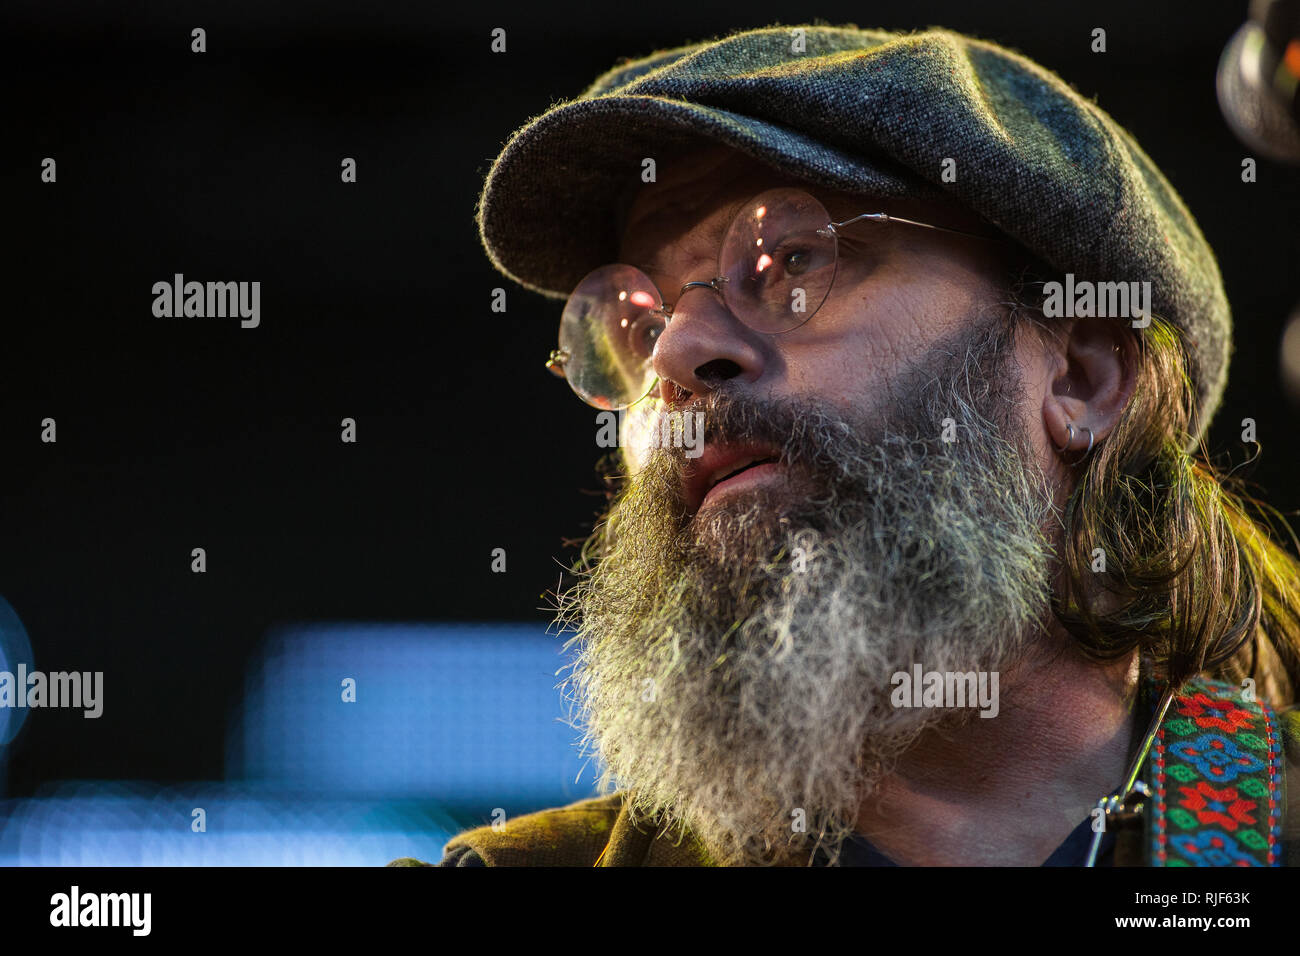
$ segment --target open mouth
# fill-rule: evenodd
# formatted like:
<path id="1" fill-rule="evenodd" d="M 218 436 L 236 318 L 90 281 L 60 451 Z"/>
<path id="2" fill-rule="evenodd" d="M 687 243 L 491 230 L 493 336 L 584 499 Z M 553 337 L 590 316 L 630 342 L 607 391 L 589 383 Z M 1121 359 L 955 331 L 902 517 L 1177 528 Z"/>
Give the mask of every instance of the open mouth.
<path id="1" fill-rule="evenodd" d="M 775 455 L 761 458 L 755 458 L 718 470 L 711 478 L 709 484 L 710 489 L 715 486 L 730 479 L 746 470 L 766 464 L 771 464 L 779 462 L 779 458 Z"/>
<path id="2" fill-rule="evenodd" d="M 783 467 L 779 450 L 772 446 L 755 442 L 734 445 L 713 445 L 707 448 L 702 456 L 694 462 L 686 478 L 684 490 L 687 505 L 691 514 L 696 513 L 707 499 L 746 488 L 779 473 Z"/>

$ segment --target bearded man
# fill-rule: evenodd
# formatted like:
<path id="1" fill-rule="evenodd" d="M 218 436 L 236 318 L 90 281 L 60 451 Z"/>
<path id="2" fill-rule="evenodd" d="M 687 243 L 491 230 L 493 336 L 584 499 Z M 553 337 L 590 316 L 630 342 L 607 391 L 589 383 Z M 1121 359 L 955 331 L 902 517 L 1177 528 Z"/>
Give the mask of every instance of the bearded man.
<path id="1" fill-rule="evenodd" d="M 996 45 L 942 30 L 908 34 L 814 26 L 749 31 L 623 64 L 516 132 L 488 174 L 478 218 L 493 264 L 526 287 L 566 300 L 552 366 L 589 405 L 625 414 L 618 491 L 559 607 L 576 652 L 567 685 L 607 795 L 463 833 L 449 843 L 441 865 L 1277 865 L 1300 862 L 1286 779 L 1300 749 L 1293 691 L 1300 672 L 1300 569 L 1244 497 L 1230 491 L 1197 448 L 1225 387 L 1231 320 L 1214 255 L 1174 189 L 1121 127 L 1050 72 Z M 698 420 L 703 446 L 683 440 Z"/>

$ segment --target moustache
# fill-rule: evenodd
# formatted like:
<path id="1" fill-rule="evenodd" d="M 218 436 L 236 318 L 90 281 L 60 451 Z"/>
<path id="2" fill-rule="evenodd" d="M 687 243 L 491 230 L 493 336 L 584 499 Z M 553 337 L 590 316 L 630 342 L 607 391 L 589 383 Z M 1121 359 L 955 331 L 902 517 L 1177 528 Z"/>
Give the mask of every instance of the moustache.
<path id="1" fill-rule="evenodd" d="M 789 466 L 823 467 L 834 463 L 827 446 L 837 438 L 864 438 L 864 431 L 819 402 L 804 398 L 789 397 L 771 398 L 720 390 L 700 399 L 659 410 L 643 427 L 653 443 L 648 458 L 659 470 L 672 469 L 679 477 L 689 471 L 693 460 L 700 458 L 700 447 L 759 444 L 779 449 L 782 462 Z"/>

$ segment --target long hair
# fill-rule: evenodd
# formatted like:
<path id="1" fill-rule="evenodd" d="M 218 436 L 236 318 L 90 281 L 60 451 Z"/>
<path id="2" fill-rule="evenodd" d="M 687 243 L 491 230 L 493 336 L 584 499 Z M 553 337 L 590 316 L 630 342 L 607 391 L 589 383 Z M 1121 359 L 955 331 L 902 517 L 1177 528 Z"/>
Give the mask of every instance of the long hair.
<path id="1" fill-rule="evenodd" d="M 1055 616 L 1093 660 L 1114 660 L 1137 649 L 1155 665 L 1156 673 L 1178 685 L 1199 674 L 1239 683 L 1252 678 L 1257 694 L 1279 708 L 1292 704 L 1300 684 L 1300 565 L 1295 556 L 1297 538 L 1282 513 L 1247 493 L 1243 479 L 1217 469 L 1201 446 L 1189 453 L 1197 408 L 1180 330 L 1155 314 L 1146 329 L 1125 329 L 1134 337 L 1138 359 L 1134 392 L 1113 431 L 1087 457 L 1066 505 L 1061 560 L 1066 584 L 1054 600 Z M 1031 325 L 1051 337 L 1061 328 L 1042 316 L 1040 295 L 1028 307 Z M 1023 272 L 1012 290 L 1017 313 L 1026 304 L 1020 295 L 1027 285 Z"/>

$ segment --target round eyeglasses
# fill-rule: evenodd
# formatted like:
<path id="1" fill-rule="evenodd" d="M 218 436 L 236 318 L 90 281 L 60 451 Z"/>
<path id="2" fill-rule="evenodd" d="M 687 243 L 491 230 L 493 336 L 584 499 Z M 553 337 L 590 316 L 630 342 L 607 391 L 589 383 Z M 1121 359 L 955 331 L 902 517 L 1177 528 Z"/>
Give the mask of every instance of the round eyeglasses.
<path id="1" fill-rule="evenodd" d="M 866 213 L 842 222 L 833 222 L 824 206 L 809 193 L 792 187 L 764 191 L 744 205 L 730 224 L 720 248 L 716 275 L 708 281 L 690 281 L 681 286 L 677 302 L 691 288 L 708 288 L 721 295 L 723 303 L 736 319 L 761 334 L 779 334 L 797 329 L 813 317 L 828 297 L 837 271 L 842 229 L 861 221 L 886 222 L 917 226 L 998 243 L 999 239 L 880 213 Z M 658 288 L 641 269 L 624 263 L 601 266 L 585 276 L 568 298 L 561 319 L 558 348 L 552 352 L 546 366 L 567 381 L 575 393 L 590 406 L 611 410 L 629 407 L 648 395 L 658 380 L 651 364 L 656 340 L 671 320 L 675 306 L 666 306 Z"/>

